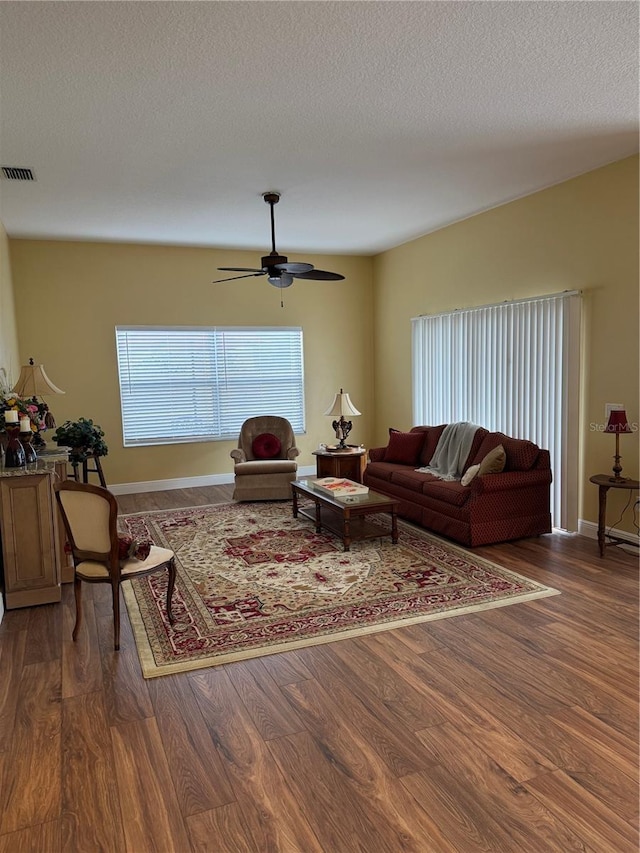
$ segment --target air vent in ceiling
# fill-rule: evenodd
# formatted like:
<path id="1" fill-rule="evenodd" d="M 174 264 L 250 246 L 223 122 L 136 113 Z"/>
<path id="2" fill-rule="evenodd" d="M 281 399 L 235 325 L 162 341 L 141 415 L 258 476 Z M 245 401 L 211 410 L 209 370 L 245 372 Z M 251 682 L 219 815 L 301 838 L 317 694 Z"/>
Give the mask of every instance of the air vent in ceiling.
<path id="1" fill-rule="evenodd" d="M 1 166 L 2 178 L 6 180 L 27 181 L 35 181 L 36 179 L 32 169 L 24 167 Z"/>

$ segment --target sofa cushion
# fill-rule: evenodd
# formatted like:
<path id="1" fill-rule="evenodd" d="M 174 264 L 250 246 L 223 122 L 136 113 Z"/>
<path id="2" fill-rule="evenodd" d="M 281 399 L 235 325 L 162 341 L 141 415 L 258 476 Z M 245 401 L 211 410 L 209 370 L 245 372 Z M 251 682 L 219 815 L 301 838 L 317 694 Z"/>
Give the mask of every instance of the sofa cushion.
<path id="1" fill-rule="evenodd" d="M 422 491 L 425 497 L 431 498 L 456 506 L 461 506 L 465 504 L 471 494 L 471 490 L 463 487 L 459 481 L 445 481 L 436 478 L 423 484 Z"/>
<path id="2" fill-rule="evenodd" d="M 278 437 L 270 433 L 262 433 L 254 438 L 252 444 L 252 450 L 253 456 L 257 459 L 274 459 L 278 458 L 281 451 L 281 443 Z"/>
<path id="3" fill-rule="evenodd" d="M 390 479 L 393 484 L 421 494 L 423 493 L 423 485 L 427 482 L 437 479 L 431 474 L 421 473 L 405 467 L 398 467 L 392 473 Z"/>
<path id="4" fill-rule="evenodd" d="M 424 442 L 420 456 L 419 462 L 421 466 L 427 466 L 430 462 L 435 452 L 439 440 L 445 428 L 446 424 L 436 426 L 418 427 L 413 429 L 423 431 L 424 435 Z"/>
<path id="5" fill-rule="evenodd" d="M 478 458 L 479 449 L 483 443 L 485 437 L 489 435 L 489 431 L 482 427 L 479 427 L 474 435 L 470 450 L 462 470 L 464 474 L 470 465 L 481 461 L 485 454 L 483 454 Z"/>
<path id="6" fill-rule="evenodd" d="M 504 470 L 506 461 L 506 454 L 501 444 L 489 451 L 489 452 L 480 463 L 477 463 L 469 467 L 461 479 L 462 486 L 468 486 L 476 476 L 482 476 L 486 474 L 499 473 Z"/>
<path id="7" fill-rule="evenodd" d="M 388 463 L 393 463 L 411 465 L 417 465 L 424 438 L 423 434 L 416 432 L 403 433 L 401 432 L 391 432 L 389 436 L 389 442 L 385 454 L 384 461 Z"/>
<path id="8" fill-rule="evenodd" d="M 474 464 L 482 461 L 489 452 L 499 445 L 503 446 L 506 456 L 505 471 L 529 471 L 537 461 L 540 451 L 539 447 L 531 441 L 513 438 L 499 432 L 493 432 L 486 435 L 473 460 Z"/>
<path id="9" fill-rule="evenodd" d="M 462 486 L 468 486 L 477 475 L 479 471 L 480 467 L 480 462 L 469 467 L 462 477 L 460 481 Z"/>

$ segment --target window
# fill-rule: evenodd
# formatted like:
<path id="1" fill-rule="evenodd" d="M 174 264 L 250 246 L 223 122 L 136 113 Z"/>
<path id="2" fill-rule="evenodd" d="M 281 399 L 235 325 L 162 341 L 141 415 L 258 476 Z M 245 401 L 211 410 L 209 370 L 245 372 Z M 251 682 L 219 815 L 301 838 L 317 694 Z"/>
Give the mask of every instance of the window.
<path id="1" fill-rule="evenodd" d="M 550 452 L 553 477 L 551 500 L 552 524 L 570 530 L 577 529 L 578 507 L 578 464 L 579 426 L 578 422 L 581 296 L 575 291 L 412 319 L 413 375 L 413 411 L 415 424 L 437 424 L 468 420 L 492 431 L 501 431 L 514 437 L 530 439 Z"/>
<path id="2" fill-rule="evenodd" d="M 283 416 L 291 422 L 294 432 L 301 433 L 305 431 L 302 332 L 301 328 L 171 327 L 115 327 L 124 441 L 124 447 L 236 438 L 246 417 L 267 414 Z"/>

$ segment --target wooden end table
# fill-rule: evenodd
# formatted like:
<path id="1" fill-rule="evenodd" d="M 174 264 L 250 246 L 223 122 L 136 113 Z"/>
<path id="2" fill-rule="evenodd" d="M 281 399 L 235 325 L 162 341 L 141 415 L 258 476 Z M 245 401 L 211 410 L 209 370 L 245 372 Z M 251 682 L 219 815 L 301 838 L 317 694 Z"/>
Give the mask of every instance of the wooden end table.
<path id="1" fill-rule="evenodd" d="M 324 527 L 343 539 L 344 551 L 349 551 L 351 542 L 369 538 L 377 538 L 390 535 L 394 546 L 398 541 L 397 516 L 398 500 L 370 491 L 365 495 L 351 502 L 341 501 L 314 488 L 311 480 L 292 481 L 293 517 L 300 515 L 315 523 L 316 533 L 321 533 Z M 366 521 L 366 514 L 387 513 L 391 516 L 390 529 L 383 531 Z M 314 505 L 313 511 L 299 506 L 298 498 L 302 496 L 311 499 Z"/>
<path id="2" fill-rule="evenodd" d="M 363 483 L 363 476 L 366 465 L 367 453 L 366 449 L 359 447 L 350 448 L 346 451 L 317 450 L 312 452 L 316 459 L 317 478 L 332 477 L 343 479 L 348 479 L 359 483 Z"/>
<path id="3" fill-rule="evenodd" d="M 601 558 L 607 545 L 615 545 L 619 544 L 634 545 L 634 543 L 624 539 L 609 535 L 605 536 L 606 522 L 606 509 L 607 493 L 610 488 L 637 491 L 640 489 L 640 481 L 629 479 L 622 479 L 618 480 L 606 474 L 598 474 L 590 477 L 590 482 L 599 486 L 599 505 L 598 532 L 597 536 Z M 606 541 L 607 537 L 610 541 Z"/>

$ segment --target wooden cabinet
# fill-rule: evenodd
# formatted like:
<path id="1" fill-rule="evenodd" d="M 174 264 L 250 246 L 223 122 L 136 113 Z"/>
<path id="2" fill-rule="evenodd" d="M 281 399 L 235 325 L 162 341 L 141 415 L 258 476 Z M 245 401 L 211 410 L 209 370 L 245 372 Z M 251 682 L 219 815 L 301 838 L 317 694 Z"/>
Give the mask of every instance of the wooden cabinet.
<path id="1" fill-rule="evenodd" d="M 19 475 L 0 477 L 0 535 L 2 542 L 2 555 L 5 603 L 7 609 L 61 601 L 59 546 L 57 515 L 53 491 L 53 471 L 23 472 Z"/>
<path id="2" fill-rule="evenodd" d="M 366 465 L 367 450 L 363 449 L 355 449 L 347 452 L 313 451 L 313 454 L 316 458 L 317 478 L 332 477 L 348 479 L 362 484 L 364 470 Z"/>

